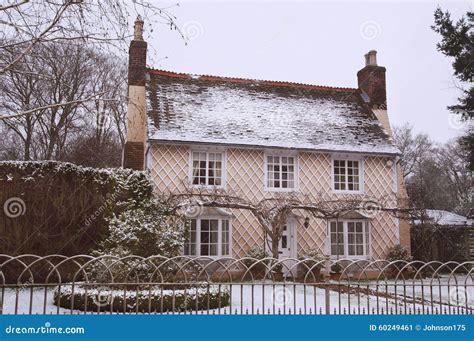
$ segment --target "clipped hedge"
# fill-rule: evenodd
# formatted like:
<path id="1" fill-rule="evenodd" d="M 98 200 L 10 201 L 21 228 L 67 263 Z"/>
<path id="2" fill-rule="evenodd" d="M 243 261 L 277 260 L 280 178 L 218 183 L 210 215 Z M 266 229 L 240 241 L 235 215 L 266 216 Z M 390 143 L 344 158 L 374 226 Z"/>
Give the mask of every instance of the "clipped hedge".
<path id="1" fill-rule="evenodd" d="M 65 255 L 87 254 L 100 242 L 107 230 L 106 218 L 110 217 L 113 212 L 117 214 L 124 210 L 126 206 L 152 196 L 153 188 L 146 173 L 123 169 L 99 169 L 78 166 L 70 163 L 52 161 L 30 162 L 0 162 L 0 209 L 6 214 L 0 214 L 0 249 L 2 253 L 11 255 L 26 254 L 46 255 L 55 253 Z"/>
<path id="2" fill-rule="evenodd" d="M 198 285 L 196 286 L 180 289 L 145 288 L 140 290 L 129 288 L 127 290 L 113 289 L 109 289 L 106 287 L 92 288 L 79 285 L 74 285 L 74 294 L 71 285 L 57 287 L 54 294 L 54 304 L 60 307 L 69 309 L 92 312 L 143 313 L 178 312 L 184 312 L 222 308 L 230 305 L 230 294 L 227 286 L 211 285 Z"/>

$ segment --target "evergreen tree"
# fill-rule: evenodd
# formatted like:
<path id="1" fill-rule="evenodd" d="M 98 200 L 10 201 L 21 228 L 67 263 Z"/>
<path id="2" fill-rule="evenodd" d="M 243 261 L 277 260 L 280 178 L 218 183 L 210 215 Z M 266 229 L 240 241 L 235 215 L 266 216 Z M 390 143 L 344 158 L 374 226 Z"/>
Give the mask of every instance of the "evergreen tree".
<path id="1" fill-rule="evenodd" d="M 437 49 L 445 55 L 454 59 L 453 63 L 454 75 L 462 84 L 469 83 L 462 89 L 462 95 L 458 99 L 458 103 L 447 108 L 452 112 L 461 115 L 462 119 L 467 120 L 472 120 L 474 115 L 474 89 L 472 82 L 474 71 L 474 34 L 473 30 L 474 16 L 474 12 L 468 11 L 465 16 L 461 17 L 456 23 L 452 21 L 449 11 L 444 11 L 438 7 L 434 14 L 434 19 L 435 23 L 432 27 L 433 30 L 441 35 L 442 39 L 437 45 Z M 459 140 L 467 152 L 467 156 L 469 160 L 470 170 L 474 170 L 474 132 L 471 124 L 465 135 Z"/>

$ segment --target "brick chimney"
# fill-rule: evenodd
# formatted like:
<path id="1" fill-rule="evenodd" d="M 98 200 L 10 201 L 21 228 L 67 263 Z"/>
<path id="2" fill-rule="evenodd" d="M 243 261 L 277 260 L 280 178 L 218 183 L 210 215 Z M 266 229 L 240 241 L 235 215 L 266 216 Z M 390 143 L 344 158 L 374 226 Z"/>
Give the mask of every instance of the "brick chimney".
<path id="1" fill-rule="evenodd" d="M 370 50 L 365 56 L 365 67 L 357 73 L 359 89 L 363 92 L 363 97 L 375 114 L 388 134 L 392 137 L 392 132 L 388 116 L 387 109 L 386 91 L 385 68 L 377 65 L 377 52 L 374 50 Z"/>
<path id="2" fill-rule="evenodd" d="M 368 97 L 369 102 L 372 108 L 381 109 L 386 109 L 386 86 L 385 73 L 386 71 L 385 67 L 379 66 L 377 64 L 377 52 L 374 50 L 370 50 L 365 56 L 365 67 L 357 73 L 358 81 L 358 86 Z"/>
<path id="3" fill-rule="evenodd" d="M 144 23 L 139 15 L 135 21 L 134 30 L 134 37 L 130 44 L 129 53 L 128 82 L 128 105 L 126 119 L 126 140 L 123 152 L 122 165 L 125 168 L 130 168 L 136 170 L 144 170 L 145 166 L 145 151 L 147 132 L 146 107 L 145 82 L 146 68 L 146 60 L 147 44 L 143 38 L 143 27 Z"/>
<path id="4" fill-rule="evenodd" d="M 371 50 L 365 56 L 365 67 L 357 73 L 358 83 L 358 87 L 363 93 L 363 98 L 368 104 L 388 135 L 392 138 L 392 132 L 387 110 L 386 81 L 385 74 L 387 68 L 377 65 L 377 51 Z M 394 163 L 397 188 L 397 206 L 402 209 L 409 209 L 408 197 L 401 167 L 399 162 Z M 403 212 L 398 218 L 399 236 L 399 243 L 411 252 L 410 237 L 410 222 L 408 214 Z"/>

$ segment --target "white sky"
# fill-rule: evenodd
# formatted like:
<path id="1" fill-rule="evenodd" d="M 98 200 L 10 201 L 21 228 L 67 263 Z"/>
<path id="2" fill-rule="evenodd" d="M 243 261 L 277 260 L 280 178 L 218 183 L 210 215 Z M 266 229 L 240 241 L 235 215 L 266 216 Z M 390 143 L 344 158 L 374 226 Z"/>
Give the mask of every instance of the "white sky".
<path id="1" fill-rule="evenodd" d="M 190 39 L 187 47 L 177 33 L 157 24 L 148 39 L 151 66 L 178 72 L 298 82 L 332 86 L 357 87 L 356 72 L 364 66 L 364 54 L 371 49 L 378 50 L 378 64 L 387 67 L 387 86 L 388 108 L 392 125 L 412 124 L 417 132 L 426 132 L 436 141 L 443 142 L 462 133 L 463 124 L 451 119 L 446 106 L 455 104 L 458 94 L 452 74 L 451 61 L 436 50 L 436 44 L 440 38 L 430 27 L 433 23 L 433 13 L 439 3 L 443 9 L 448 9 L 456 20 L 469 9 L 473 8 L 473 2 L 442 1 L 438 2 L 426 1 L 413 2 L 403 1 L 240 1 L 183 1 L 169 10 L 176 15 L 178 25 Z"/>

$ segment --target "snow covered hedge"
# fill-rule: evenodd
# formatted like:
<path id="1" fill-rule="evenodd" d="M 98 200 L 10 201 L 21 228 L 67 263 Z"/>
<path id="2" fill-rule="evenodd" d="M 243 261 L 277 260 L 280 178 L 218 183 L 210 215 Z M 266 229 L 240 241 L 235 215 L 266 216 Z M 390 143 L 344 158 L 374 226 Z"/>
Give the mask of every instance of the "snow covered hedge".
<path id="1" fill-rule="evenodd" d="M 224 285 L 201 284 L 197 283 L 196 286 L 183 289 L 176 289 L 146 288 L 137 291 L 132 288 L 128 288 L 128 290 L 119 289 L 111 290 L 103 287 L 97 288 L 93 288 L 76 285 L 74 287 L 74 293 L 71 285 L 63 286 L 56 288 L 54 295 L 54 304 L 64 308 L 83 311 L 96 312 L 118 312 L 122 313 L 127 312 L 133 313 L 168 312 L 184 312 L 222 308 L 230 305 L 230 296 L 228 287 Z"/>
<path id="2" fill-rule="evenodd" d="M 152 199 L 153 186 L 146 173 L 122 169 L 98 169 L 79 166 L 69 163 L 50 161 L 40 162 L 0 162 L 0 204 L 5 210 L 6 215 L 0 215 L 0 251 L 7 254 L 21 254 L 30 253 L 42 255 L 55 253 L 69 255 L 89 253 L 107 234 L 108 219 L 112 218 L 114 212 L 117 217 L 126 210 L 139 206 L 143 201 Z"/>

